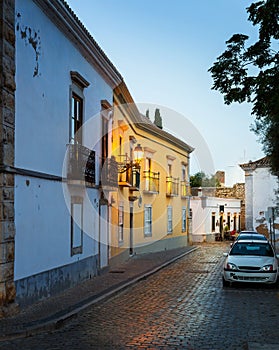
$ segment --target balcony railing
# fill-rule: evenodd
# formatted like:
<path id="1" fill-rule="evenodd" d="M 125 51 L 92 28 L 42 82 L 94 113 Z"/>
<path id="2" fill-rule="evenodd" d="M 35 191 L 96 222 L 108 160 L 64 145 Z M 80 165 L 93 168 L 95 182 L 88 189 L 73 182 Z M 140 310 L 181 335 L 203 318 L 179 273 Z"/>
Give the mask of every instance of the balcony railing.
<path id="1" fill-rule="evenodd" d="M 159 193 L 159 187 L 160 173 L 158 172 L 153 172 L 148 170 L 143 172 L 144 184 L 144 191 L 152 193 Z"/>
<path id="2" fill-rule="evenodd" d="M 102 187 L 117 188 L 118 186 L 118 164 L 113 156 L 112 158 L 110 158 L 102 159 L 101 177 L 100 180 Z"/>
<path id="3" fill-rule="evenodd" d="M 84 181 L 92 184 L 96 184 L 95 171 L 95 151 L 89 149 L 79 144 L 68 144 L 68 167 L 67 176 L 69 180 L 75 180 Z"/>
<path id="4" fill-rule="evenodd" d="M 169 196 L 176 196 L 178 195 L 179 187 L 179 178 L 175 178 L 171 176 L 168 176 L 166 179 L 166 195 Z"/>
<path id="5" fill-rule="evenodd" d="M 190 196 L 190 185 L 188 181 L 184 180 L 182 180 L 181 183 L 181 197 L 185 197 Z"/>
<path id="6" fill-rule="evenodd" d="M 140 168 L 139 166 L 135 166 L 130 160 L 127 155 L 123 156 L 119 156 L 119 160 L 120 158 L 121 160 L 118 164 L 118 185 L 124 187 L 130 187 L 132 190 L 133 188 L 138 189 L 140 186 Z"/>

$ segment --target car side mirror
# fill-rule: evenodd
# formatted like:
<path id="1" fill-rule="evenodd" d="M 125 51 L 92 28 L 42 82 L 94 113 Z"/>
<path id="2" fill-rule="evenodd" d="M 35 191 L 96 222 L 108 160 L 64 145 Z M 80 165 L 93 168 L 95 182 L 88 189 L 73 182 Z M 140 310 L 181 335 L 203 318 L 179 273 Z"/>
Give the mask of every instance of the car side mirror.
<path id="1" fill-rule="evenodd" d="M 226 257 L 228 256 L 228 253 L 223 253 L 223 256 Z"/>

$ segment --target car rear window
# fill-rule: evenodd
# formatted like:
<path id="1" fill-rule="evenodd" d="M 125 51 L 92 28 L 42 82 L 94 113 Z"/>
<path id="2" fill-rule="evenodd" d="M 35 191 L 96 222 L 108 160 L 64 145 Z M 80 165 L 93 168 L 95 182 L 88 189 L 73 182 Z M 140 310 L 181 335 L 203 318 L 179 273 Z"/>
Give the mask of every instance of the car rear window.
<path id="1" fill-rule="evenodd" d="M 238 236 L 238 240 L 262 240 L 266 241 L 268 239 L 264 236 L 258 235 L 254 234 L 256 235 L 250 235 L 242 234 Z"/>
<path id="2" fill-rule="evenodd" d="M 235 243 L 233 247 L 230 252 L 230 255 L 250 255 L 274 257 L 274 253 L 272 248 L 269 243 L 267 244 L 259 243 L 255 242 L 251 243 L 246 242 L 242 243 Z"/>

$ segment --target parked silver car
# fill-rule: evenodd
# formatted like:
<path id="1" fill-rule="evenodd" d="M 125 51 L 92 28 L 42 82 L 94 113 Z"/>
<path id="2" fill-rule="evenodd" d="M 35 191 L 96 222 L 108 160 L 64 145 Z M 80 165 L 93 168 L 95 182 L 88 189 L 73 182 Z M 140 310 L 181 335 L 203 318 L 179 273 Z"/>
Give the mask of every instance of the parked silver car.
<path id="1" fill-rule="evenodd" d="M 256 240 L 256 234 L 254 239 L 244 240 L 238 239 L 233 245 L 228 253 L 223 253 L 226 257 L 223 270 L 223 286 L 225 287 L 234 282 L 254 282 L 259 283 L 274 284 L 277 282 L 278 270 L 278 259 L 272 246 L 267 240 Z"/>

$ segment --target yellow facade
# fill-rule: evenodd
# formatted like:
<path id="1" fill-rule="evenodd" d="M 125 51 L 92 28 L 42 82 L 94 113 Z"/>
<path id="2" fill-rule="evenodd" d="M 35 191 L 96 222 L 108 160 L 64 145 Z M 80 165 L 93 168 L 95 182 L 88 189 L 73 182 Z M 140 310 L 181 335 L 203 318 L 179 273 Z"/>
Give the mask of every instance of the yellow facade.
<path id="1" fill-rule="evenodd" d="M 118 191 L 112 193 L 113 199 L 111 221 L 112 228 L 111 241 L 111 258 L 115 257 L 124 251 L 131 253 L 130 254 L 171 249 L 181 247 L 188 244 L 189 229 L 188 224 L 189 202 L 189 155 L 193 149 L 185 143 L 156 126 L 147 118 L 139 113 L 124 83 L 115 90 L 115 102 L 113 114 L 113 126 L 111 135 L 112 149 L 112 155 L 118 163 L 119 181 Z M 139 145 L 143 152 L 143 156 L 139 169 L 135 163 L 133 151 Z"/>

